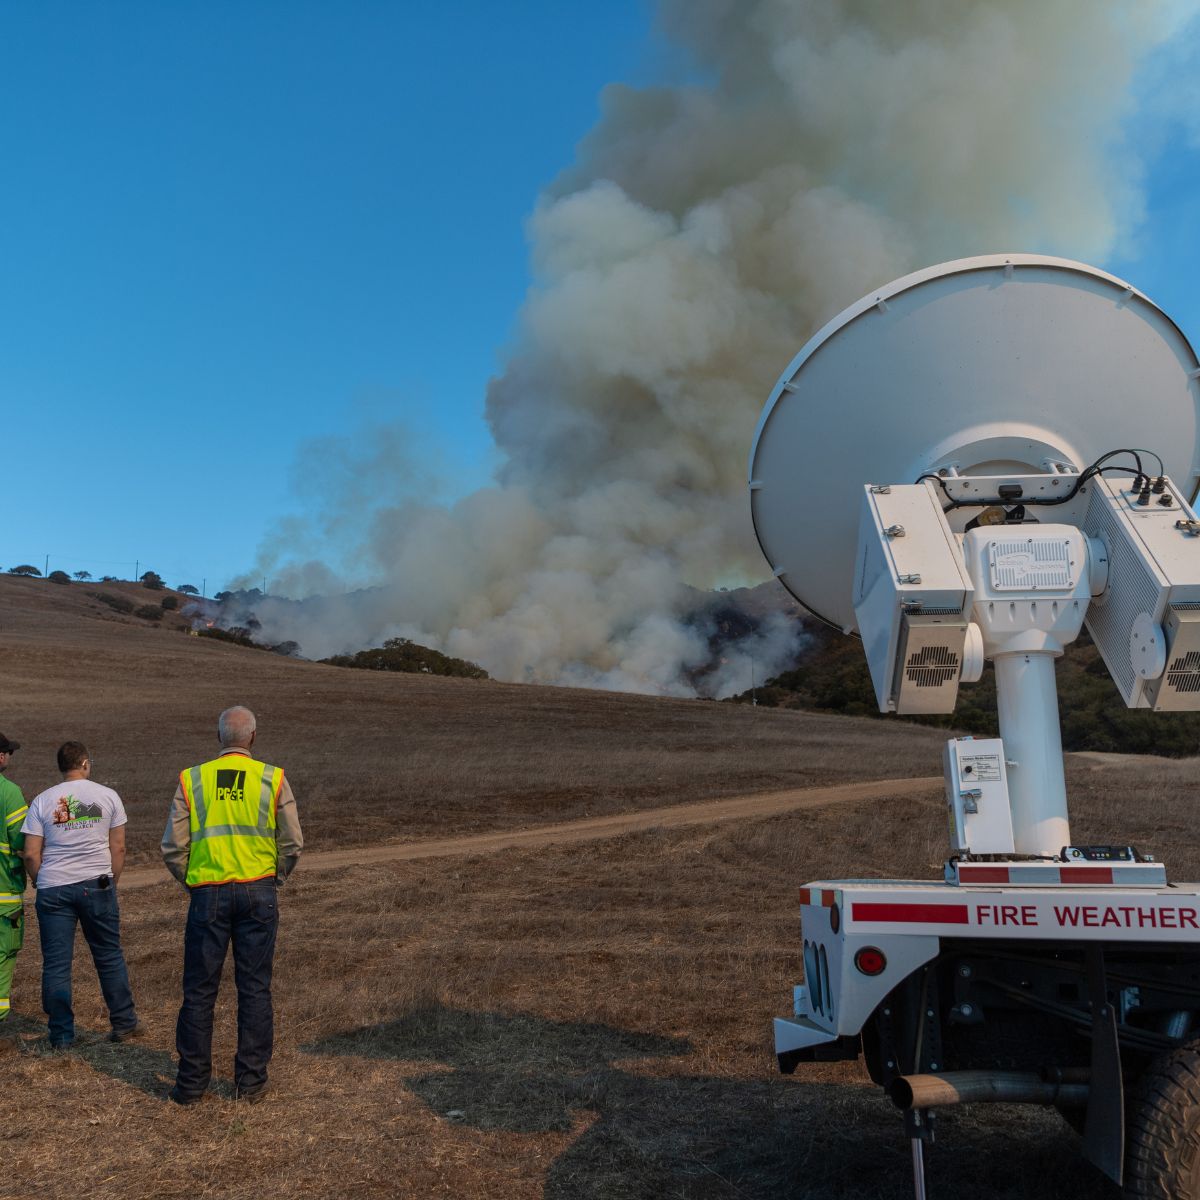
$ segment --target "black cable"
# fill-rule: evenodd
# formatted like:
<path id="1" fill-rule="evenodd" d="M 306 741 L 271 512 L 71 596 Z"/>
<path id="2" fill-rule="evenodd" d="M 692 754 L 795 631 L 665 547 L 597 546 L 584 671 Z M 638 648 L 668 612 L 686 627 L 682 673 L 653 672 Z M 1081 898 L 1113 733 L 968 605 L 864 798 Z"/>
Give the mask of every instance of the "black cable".
<path id="1" fill-rule="evenodd" d="M 913 482 L 918 484 L 926 479 L 931 479 L 939 485 L 950 502 L 953 507 L 955 503 L 955 499 L 950 493 L 946 485 L 945 479 L 941 476 L 934 472 L 928 472 L 917 477 L 917 479 Z"/>
<path id="2" fill-rule="evenodd" d="M 1157 460 L 1160 476 L 1165 474 L 1163 461 L 1156 451 L 1143 448 L 1137 448 L 1126 452 L 1137 454 L 1146 454 L 1151 455 Z"/>
<path id="3" fill-rule="evenodd" d="M 1098 468 L 1102 464 L 1119 454 L 1130 454 L 1134 459 L 1137 465 L 1137 473 L 1141 475 L 1145 475 L 1140 456 L 1141 451 L 1134 449 L 1121 449 L 1108 452 L 1092 464 L 1093 468 Z M 1149 450 L 1144 453 L 1152 453 Z"/>
<path id="4" fill-rule="evenodd" d="M 1057 497 L 1020 497 L 1020 503 L 1027 506 L 1057 506 L 1068 502 L 1073 499 L 1090 479 L 1108 472 L 1125 472 L 1144 479 L 1149 479 L 1142 467 L 1140 453 L 1151 454 L 1158 460 L 1161 474 L 1162 460 L 1156 452 L 1122 448 L 1107 452 L 1087 467 L 1077 477 L 1074 484 L 1064 495 Z M 925 472 L 917 478 L 917 484 L 925 479 L 933 479 L 940 487 L 949 502 L 942 510 L 947 512 L 954 508 L 1004 506 L 1012 503 L 1012 499 L 1006 500 L 1002 497 L 962 499 L 955 498 L 950 492 L 945 478 L 933 472 Z M 1130 467 L 1117 465 L 1104 465 L 1112 458 L 1121 454 L 1130 454 L 1137 464 L 1136 470 Z"/>

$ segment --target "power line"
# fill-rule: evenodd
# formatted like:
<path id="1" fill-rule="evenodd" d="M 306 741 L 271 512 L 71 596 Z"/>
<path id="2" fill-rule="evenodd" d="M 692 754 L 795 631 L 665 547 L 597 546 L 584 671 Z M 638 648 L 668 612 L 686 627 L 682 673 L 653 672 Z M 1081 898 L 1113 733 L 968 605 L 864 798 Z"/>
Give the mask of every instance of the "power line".
<path id="1" fill-rule="evenodd" d="M 51 561 L 58 563 L 68 563 L 72 565 L 93 566 L 134 567 L 134 579 L 139 574 L 140 562 L 145 561 L 138 558 L 127 560 L 98 559 L 69 553 L 52 551 L 41 555 L 46 565 Z M 161 569 L 156 572 L 162 575 L 165 570 L 174 575 L 205 575 L 204 570 L 194 570 L 192 566 L 184 566 L 170 563 L 164 564 L 160 563 Z M 28 561 L 32 557 L 35 562 L 38 555 L 26 555 L 22 561 Z M 216 578 L 222 577 L 221 571 L 210 572 Z M 240 573 L 231 571 L 231 577 Z M 11 556 L 15 562 L 19 556 Z"/>
<path id="2" fill-rule="evenodd" d="M 42 576 L 47 577 L 51 574 L 50 563 L 70 563 L 70 574 L 77 574 L 77 570 L 81 565 L 103 567 L 129 568 L 132 563 L 133 573 L 129 580 L 117 575 L 107 576 L 121 582 L 137 582 L 142 561 L 139 557 L 132 560 L 95 559 L 90 557 L 56 552 L 43 553 L 44 566 Z M 191 580 L 197 577 L 203 579 L 199 594 L 207 599 L 207 572 L 193 572 L 191 568 L 168 564 L 160 571 L 155 572 L 161 576 L 168 573 L 193 586 Z M 14 565 L 28 563 L 31 556 L 13 558 Z M 224 578 L 223 573 L 213 572 L 214 578 Z M 264 594 L 266 590 L 266 580 L 264 576 Z M 99 583 L 103 580 L 92 580 Z M 5 573 L 1 567 L 0 573 Z"/>

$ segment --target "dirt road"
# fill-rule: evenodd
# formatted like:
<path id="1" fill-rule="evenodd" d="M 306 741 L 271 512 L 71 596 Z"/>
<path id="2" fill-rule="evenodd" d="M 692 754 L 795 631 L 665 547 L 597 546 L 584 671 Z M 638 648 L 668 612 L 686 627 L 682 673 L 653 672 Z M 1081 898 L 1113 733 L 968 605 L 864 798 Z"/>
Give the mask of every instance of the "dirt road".
<path id="1" fill-rule="evenodd" d="M 941 776 L 869 781 L 844 785 L 769 792 L 576 820 L 521 829 L 305 854 L 302 864 L 305 873 L 369 864 L 441 857 L 483 855 L 513 848 L 529 848 L 607 839 L 638 831 L 774 816 L 787 812 L 837 803 L 888 797 L 910 797 L 940 790 L 943 784 Z M 125 871 L 120 884 L 123 891 L 167 882 L 170 878 L 162 867 L 143 867 Z"/>

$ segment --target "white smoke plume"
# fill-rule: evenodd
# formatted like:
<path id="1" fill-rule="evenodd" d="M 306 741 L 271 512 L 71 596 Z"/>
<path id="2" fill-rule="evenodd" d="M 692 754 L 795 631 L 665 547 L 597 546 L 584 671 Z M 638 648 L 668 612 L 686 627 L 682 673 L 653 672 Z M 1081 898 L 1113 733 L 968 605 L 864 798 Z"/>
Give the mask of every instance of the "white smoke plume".
<path id="1" fill-rule="evenodd" d="M 354 649 L 400 634 L 478 662 L 500 678 L 691 695 L 690 673 L 710 656 L 705 629 L 679 619 L 689 605 L 685 588 L 763 577 L 744 494 L 745 462 L 757 415 L 777 375 L 815 328 L 860 294 L 918 266 L 975 253 L 1028 249 L 1102 261 L 1138 223 L 1140 162 L 1122 132 L 1132 112 L 1134 75 L 1151 50 L 1178 31 L 1191 9 L 1163 0 L 663 0 L 659 18 L 668 35 L 691 49 L 702 84 L 645 89 L 613 85 L 602 95 L 602 117 L 580 144 L 577 161 L 541 195 L 529 223 L 534 277 L 503 372 L 488 389 L 487 416 L 503 461 L 494 485 L 447 507 L 417 503 L 368 485 L 331 498 L 325 533 L 358 527 L 350 555 L 331 559 L 342 576 L 379 585 L 352 600 L 257 607 L 268 640 L 296 639 L 310 657 Z M 794 649 L 795 625 L 776 620 L 724 652 L 727 662 L 704 686 L 721 695 L 777 668 Z M 305 560 L 304 545 L 322 528 L 286 529 L 265 550 L 255 578 L 269 572 L 283 594 L 330 588 L 330 568 Z M 344 450 L 360 483 L 395 479 L 408 469 L 402 448 L 382 455 L 374 438 L 369 448 Z"/>

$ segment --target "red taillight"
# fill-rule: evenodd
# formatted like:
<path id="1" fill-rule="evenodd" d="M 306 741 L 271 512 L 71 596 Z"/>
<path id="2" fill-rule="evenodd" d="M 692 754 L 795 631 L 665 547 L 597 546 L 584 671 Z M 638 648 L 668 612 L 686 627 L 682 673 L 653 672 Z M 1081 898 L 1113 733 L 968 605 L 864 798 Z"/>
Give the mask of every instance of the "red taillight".
<path id="1" fill-rule="evenodd" d="M 885 970 L 887 963 L 886 958 L 882 951 L 874 947 L 864 947 L 855 954 L 854 961 L 856 968 L 866 976 L 878 976 Z"/>
<path id="2" fill-rule="evenodd" d="M 829 913 L 829 918 L 831 931 L 835 934 L 839 932 L 840 926 L 840 911 L 838 906 L 835 902 L 830 908 Z"/>

